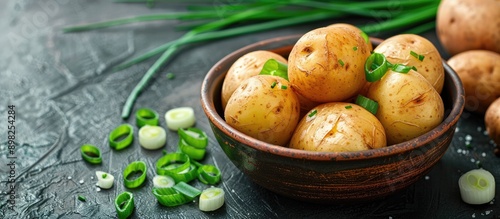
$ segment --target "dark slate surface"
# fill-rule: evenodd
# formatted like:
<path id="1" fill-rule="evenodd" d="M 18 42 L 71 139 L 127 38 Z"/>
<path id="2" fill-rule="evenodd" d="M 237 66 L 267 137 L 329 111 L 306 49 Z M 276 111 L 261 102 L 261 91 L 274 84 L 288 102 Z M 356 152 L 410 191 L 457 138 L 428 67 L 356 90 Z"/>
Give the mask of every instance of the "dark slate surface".
<path id="1" fill-rule="evenodd" d="M 500 176 L 500 160 L 492 153 L 494 145 L 486 135 L 482 116 L 464 112 L 455 136 L 446 154 L 427 176 L 405 190 L 384 199 L 361 204 L 319 205 L 296 201 L 274 194 L 253 183 L 234 166 L 222 152 L 209 129 L 208 121 L 200 106 L 200 87 L 205 74 L 218 60 L 238 48 L 268 38 L 306 32 L 320 26 L 341 21 L 362 24 L 369 21 L 351 20 L 340 20 L 297 26 L 194 45 L 184 49 L 158 74 L 137 101 L 134 110 L 140 107 L 150 107 L 162 114 L 175 107 L 190 106 L 196 110 L 197 126 L 207 131 L 210 138 L 207 157 L 203 162 L 216 165 L 222 170 L 223 178 L 220 185 L 226 192 L 226 205 L 217 211 L 208 214 L 199 211 L 196 203 L 170 208 L 160 206 L 151 193 L 155 162 L 161 155 L 161 151 L 145 151 L 135 141 L 132 147 L 122 151 L 111 151 L 107 143 L 107 135 L 115 127 L 124 122 L 135 124 L 132 118 L 124 121 L 120 118 L 121 109 L 126 97 L 153 61 L 149 61 L 118 72 L 108 71 L 113 64 L 179 37 L 183 33 L 175 30 L 176 21 L 158 21 L 83 33 L 63 34 L 60 27 L 135 15 L 180 11 L 184 10 L 183 5 L 158 5 L 152 9 L 140 4 L 117 4 L 110 1 L 26 0 L 0 1 L 0 151 L 0 201 L 0 218 L 112 218 L 116 216 L 113 204 L 115 196 L 125 190 L 121 178 L 123 168 L 132 161 L 141 160 L 147 163 L 149 180 L 142 188 L 130 190 L 135 194 L 136 208 L 132 218 L 492 218 L 500 215 L 500 207 L 497 201 L 480 206 L 472 206 L 461 202 L 457 181 L 461 174 L 476 167 L 478 161 L 496 177 Z M 82 161 L 78 148 L 85 143 L 95 144 L 102 149 L 104 161 L 101 165 L 90 165 Z M 15 105 L 16 158 L 10 158 L 8 146 L 8 105 Z M 111 190 L 96 191 L 95 170 L 109 171 L 117 178 Z M 174 151 L 178 138 L 175 132 L 168 132 L 167 152 Z M 434 32 L 423 34 L 440 48 Z M 175 73 L 176 79 L 168 80 L 165 75 L 169 72 Z M 13 178 L 8 162 L 16 163 Z M 15 198 L 6 195 L 14 184 Z M 87 202 L 78 201 L 77 195 L 87 196 Z M 194 181 L 193 186 L 205 188 L 203 184 Z M 376 34 L 386 38 L 393 33 Z M 9 202 L 16 201 L 12 211 Z M 160 125 L 166 126 L 162 115 Z M 472 148 L 465 146 L 469 140 Z"/>

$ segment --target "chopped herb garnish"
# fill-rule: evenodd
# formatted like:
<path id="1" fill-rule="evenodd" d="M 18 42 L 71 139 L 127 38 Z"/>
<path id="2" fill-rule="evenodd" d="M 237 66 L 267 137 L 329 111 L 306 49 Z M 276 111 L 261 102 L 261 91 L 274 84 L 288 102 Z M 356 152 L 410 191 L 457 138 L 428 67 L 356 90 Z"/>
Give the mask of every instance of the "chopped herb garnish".
<path id="1" fill-rule="evenodd" d="M 316 115 L 317 114 L 317 110 L 316 109 L 314 110 L 310 113 L 309 112 L 308 117 L 312 117 Z"/>
<path id="2" fill-rule="evenodd" d="M 344 66 L 344 62 L 340 59 L 338 61 L 341 66 L 343 67 Z"/>
<path id="3" fill-rule="evenodd" d="M 346 107 L 345 105 L 345 109 L 351 109 L 353 107 L 351 105 L 347 105 Z"/>
<path id="4" fill-rule="evenodd" d="M 353 49 L 355 51 L 357 51 L 358 47 L 356 46 L 354 46 Z"/>
<path id="5" fill-rule="evenodd" d="M 271 85 L 271 88 L 274 88 L 277 84 L 277 82 L 273 82 Z"/>
<path id="6" fill-rule="evenodd" d="M 167 79 L 174 79 L 175 78 L 175 74 L 171 73 L 167 73 L 166 75 Z"/>
<path id="7" fill-rule="evenodd" d="M 282 85 L 281 88 L 281 89 L 286 90 L 287 88 L 287 86 L 286 85 Z"/>
<path id="8" fill-rule="evenodd" d="M 417 68 L 414 66 L 413 65 L 411 69 L 414 69 L 412 70 L 417 71 Z"/>
<path id="9" fill-rule="evenodd" d="M 86 198 L 83 196 L 79 195 L 78 198 L 80 201 L 85 202 L 86 202 Z"/>
<path id="10" fill-rule="evenodd" d="M 420 60 L 421 61 L 423 61 L 425 57 L 425 56 L 415 53 L 417 52 L 411 51 L 410 50 L 410 55 L 411 55 L 416 58 Z"/>
<path id="11" fill-rule="evenodd" d="M 472 148 L 472 145 L 470 143 L 466 143 L 466 147 L 470 149 Z"/>

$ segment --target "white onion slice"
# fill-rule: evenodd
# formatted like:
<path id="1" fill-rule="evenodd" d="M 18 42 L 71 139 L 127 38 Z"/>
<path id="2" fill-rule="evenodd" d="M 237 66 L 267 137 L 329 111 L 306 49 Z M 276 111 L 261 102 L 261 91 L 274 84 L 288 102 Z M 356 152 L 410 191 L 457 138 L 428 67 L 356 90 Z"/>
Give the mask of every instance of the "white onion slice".
<path id="1" fill-rule="evenodd" d="M 469 204 L 474 204 L 476 205 L 488 203 L 494 199 L 495 193 L 495 180 L 493 176 L 489 171 L 482 169 L 476 169 L 467 172 L 460 177 L 458 182 L 460 190 L 461 197 L 463 201 Z"/>
<path id="2" fill-rule="evenodd" d="M 97 171 L 95 172 L 98 180 L 97 185 L 98 186 L 103 189 L 108 189 L 112 187 L 114 182 L 114 176 L 108 173 L 101 171 Z"/>
<path id="3" fill-rule="evenodd" d="M 139 143 L 142 147 L 147 149 L 152 150 L 158 149 L 164 146 L 166 142 L 166 133 L 165 131 L 162 127 L 158 126 L 154 126 L 146 125 L 142 127 L 141 127 L 138 134 L 139 138 Z"/>
<path id="4" fill-rule="evenodd" d="M 196 118 L 195 117 L 193 108 L 189 107 L 178 107 L 180 108 L 175 108 L 170 110 L 166 112 L 165 117 L 166 122 L 167 126 L 170 130 L 176 131 L 180 128 L 187 128 L 192 127 L 195 123 Z"/>
<path id="5" fill-rule="evenodd" d="M 214 187 L 210 187 L 202 191 L 202 192 L 199 199 L 199 209 L 202 211 L 214 211 L 222 207 L 225 201 L 224 198 L 225 193 L 224 192 L 221 188 Z"/>
<path id="6" fill-rule="evenodd" d="M 155 188 L 169 188 L 174 186 L 175 185 L 175 181 L 172 177 L 163 175 L 155 175 L 153 179 L 153 184 Z"/>

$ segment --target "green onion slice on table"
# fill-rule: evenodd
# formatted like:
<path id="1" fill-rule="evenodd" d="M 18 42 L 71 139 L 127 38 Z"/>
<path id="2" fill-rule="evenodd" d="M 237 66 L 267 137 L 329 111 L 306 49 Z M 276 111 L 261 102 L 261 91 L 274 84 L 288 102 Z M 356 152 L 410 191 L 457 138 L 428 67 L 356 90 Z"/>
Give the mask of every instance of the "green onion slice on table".
<path id="1" fill-rule="evenodd" d="M 170 188 L 153 188 L 152 191 L 153 194 L 157 199 L 159 203 L 165 206 L 172 207 L 182 205 L 192 201 L 190 198 L 177 191 L 177 190 L 172 187 L 168 187 Z"/>
<path id="2" fill-rule="evenodd" d="M 225 201 L 224 199 L 225 193 L 223 192 L 225 191 L 220 188 L 215 187 L 211 187 L 202 191 L 202 192 L 199 199 L 199 209 L 202 211 L 214 211 L 222 207 Z"/>
<path id="3" fill-rule="evenodd" d="M 178 129 L 178 133 L 181 139 L 185 140 L 186 143 L 196 148 L 203 149 L 208 145 L 208 137 L 206 133 L 202 130 L 197 128 L 192 127 L 190 128 L 184 129 L 182 128 Z"/>
<path id="4" fill-rule="evenodd" d="M 288 67 L 287 64 L 283 63 L 280 62 L 274 59 L 268 59 L 264 64 L 259 74 L 262 75 L 269 75 L 282 77 L 288 81 L 288 75 L 287 71 Z"/>
<path id="5" fill-rule="evenodd" d="M 388 61 L 384 55 L 380 53 L 372 53 L 367 59 L 365 63 L 365 76 L 367 81 L 369 82 L 373 82 L 379 80 L 384 76 L 387 71 L 389 67 Z"/>
<path id="6" fill-rule="evenodd" d="M 114 129 L 110 134 L 109 137 L 109 141 L 110 147 L 115 148 L 113 149 L 119 150 L 123 149 L 129 146 L 132 142 L 134 138 L 133 135 L 133 127 L 129 124 L 122 124 Z"/>
<path id="7" fill-rule="evenodd" d="M 99 164 L 102 162 L 102 158 L 101 154 L 100 149 L 93 145 L 89 144 L 83 144 L 80 149 L 82 158 L 89 163 L 94 164 Z"/>
<path id="8" fill-rule="evenodd" d="M 150 150 L 155 150 L 160 148 L 164 146 L 166 142 L 166 132 L 162 127 L 158 126 L 144 125 L 146 126 L 141 127 L 138 134 L 139 142 L 140 145 L 144 148 Z"/>
<path id="9" fill-rule="evenodd" d="M 489 171 L 482 169 L 475 169 L 467 172 L 460 177 L 458 182 L 460 191 L 461 197 L 463 201 L 469 204 L 483 204 L 488 203 L 494 199 L 495 193 L 495 180 L 493 176 Z"/>
<path id="10" fill-rule="evenodd" d="M 194 164 L 190 164 L 189 168 L 182 171 L 175 173 L 177 172 L 167 173 L 177 182 L 189 182 L 197 178 L 198 176 L 197 168 Z"/>
<path id="11" fill-rule="evenodd" d="M 190 168 L 190 160 L 189 156 L 183 153 L 168 153 L 160 158 L 157 162 L 156 165 L 156 171 L 158 175 L 169 175 L 169 176 L 173 173 L 177 173 L 181 172 Z"/>
<path id="12" fill-rule="evenodd" d="M 157 126 L 159 122 L 159 114 L 155 111 L 149 108 L 142 108 L 136 111 L 136 124 L 139 129 L 145 125 Z"/>
<path id="13" fill-rule="evenodd" d="M 175 181 L 172 177 L 164 175 L 156 175 L 153 179 L 153 184 L 155 188 L 169 188 L 174 186 L 175 185 Z"/>
<path id="14" fill-rule="evenodd" d="M 196 160 L 200 160 L 204 158 L 206 151 L 206 149 L 197 148 L 189 144 L 182 138 L 180 138 L 179 141 L 178 145 L 181 152 L 189 156 L 191 159 Z"/>
<path id="15" fill-rule="evenodd" d="M 377 102 L 362 95 L 358 95 L 355 103 L 360 106 L 364 108 L 370 112 L 375 115 L 377 113 L 378 109 L 379 106 Z"/>
<path id="16" fill-rule="evenodd" d="M 146 178 L 147 168 L 146 163 L 142 161 L 134 161 L 127 166 L 124 171 L 123 174 L 124 183 L 125 187 L 130 188 L 136 188 L 142 185 L 144 182 Z M 139 176 L 132 179 L 129 179 L 132 174 L 136 174 L 136 173 L 140 174 Z"/>
<path id="17" fill-rule="evenodd" d="M 185 182 L 180 182 L 175 185 L 172 187 L 176 190 L 186 196 L 190 199 L 192 200 L 193 199 L 201 194 L 201 191 L 194 187 L 190 185 Z"/>
<path id="18" fill-rule="evenodd" d="M 213 185 L 218 183 L 221 179 L 221 175 L 220 170 L 216 167 L 212 165 L 204 165 L 198 168 L 198 178 L 202 183 L 207 184 Z"/>
<path id="19" fill-rule="evenodd" d="M 108 189 L 112 187 L 114 183 L 114 176 L 108 173 L 101 171 L 96 171 L 95 173 L 98 181 L 97 184 L 99 187 L 104 189 Z"/>
<path id="20" fill-rule="evenodd" d="M 180 108 L 175 108 L 167 111 L 165 114 L 165 120 L 167 124 L 167 127 L 171 130 L 176 131 L 181 128 L 187 128 L 192 127 L 195 123 L 196 119 L 195 117 L 193 108 L 189 107 L 178 107 Z"/>
<path id="21" fill-rule="evenodd" d="M 124 219 L 129 217 L 132 213 L 134 209 L 134 197 L 132 193 L 128 192 L 124 192 L 120 194 L 115 198 L 115 208 L 119 219 Z"/>

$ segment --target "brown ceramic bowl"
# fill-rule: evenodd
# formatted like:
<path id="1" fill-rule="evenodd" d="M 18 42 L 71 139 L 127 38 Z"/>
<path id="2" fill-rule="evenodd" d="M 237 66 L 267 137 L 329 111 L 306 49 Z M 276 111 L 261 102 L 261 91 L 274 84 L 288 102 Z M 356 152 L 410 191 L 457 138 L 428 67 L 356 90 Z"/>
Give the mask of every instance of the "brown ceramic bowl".
<path id="1" fill-rule="evenodd" d="M 256 183 L 273 192 L 295 199 L 318 203 L 353 202 L 364 201 L 383 197 L 405 188 L 414 183 L 427 173 L 436 164 L 446 151 L 453 137 L 457 123 L 464 107 L 464 92 L 462 84 L 456 73 L 444 62 L 445 76 L 445 82 L 442 95 L 445 107 L 445 119 L 441 124 L 427 133 L 409 141 L 383 148 L 356 152 L 317 152 L 293 149 L 266 143 L 248 136 L 231 127 L 225 122 L 220 100 L 222 83 L 226 73 L 232 64 L 240 57 L 249 52 L 257 50 L 271 50 L 287 57 L 300 35 L 294 35 L 266 40 L 244 47 L 226 56 L 212 67 L 203 81 L 201 91 L 201 101 L 203 109 L 209 120 L 213 132 L 222 149 L 231 161 L 245 174 Z M 378 39 L 371 39 L 375 47 L 382 41 Z"/>

